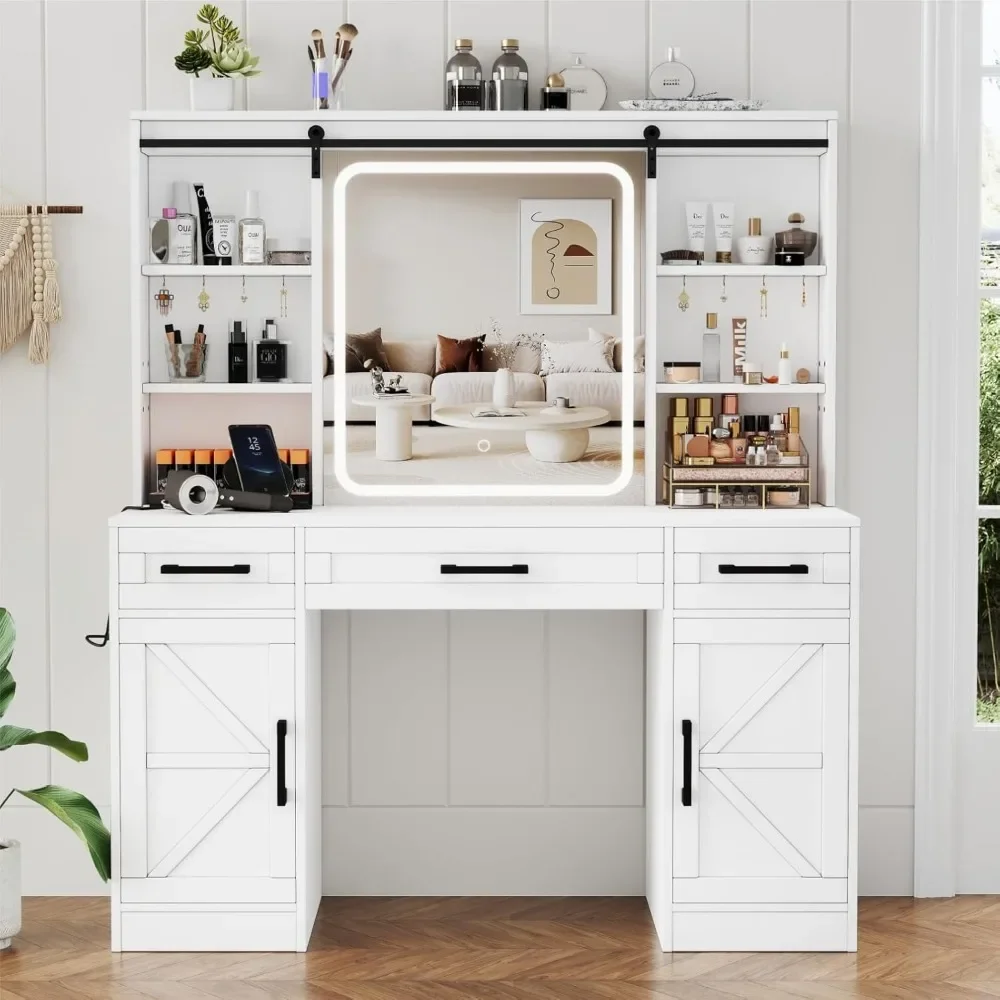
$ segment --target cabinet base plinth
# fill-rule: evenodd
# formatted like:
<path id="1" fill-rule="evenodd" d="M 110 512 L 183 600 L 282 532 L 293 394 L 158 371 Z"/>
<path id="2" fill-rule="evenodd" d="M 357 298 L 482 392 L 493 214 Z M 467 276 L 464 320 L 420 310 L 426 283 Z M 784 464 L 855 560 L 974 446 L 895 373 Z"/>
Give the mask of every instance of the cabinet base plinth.
<path id="1" fill-rule="evenodd" d="M 125 912 L 121 914 L 121 951 L 214 952 L 296 952 L 296 914 L 292 912 L 205 912 L 176 910 L 171 912 Z"/>
<path id="2" fill-rule="evenodd" d="M 849 951 L 848 916 L 846 910 L 810 912 L 782 911 L 738 911 L 673 912 L 673 952 L 719 951 L 752 952 Z"/>

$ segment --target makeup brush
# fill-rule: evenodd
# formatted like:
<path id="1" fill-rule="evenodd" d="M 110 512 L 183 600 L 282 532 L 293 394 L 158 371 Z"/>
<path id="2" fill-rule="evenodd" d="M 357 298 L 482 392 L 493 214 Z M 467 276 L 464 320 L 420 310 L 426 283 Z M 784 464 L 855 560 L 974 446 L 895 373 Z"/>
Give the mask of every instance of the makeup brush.
<path id="1" fill-rule="evenodd" d="M 315 29 L 311 32 L 311 36 L 313 43 L 317 59 L 325 58 L 326 55 L 322 32 L 320 29 Z"/>
<path id="2" fill-rule="evenodd" d="M 340 25 L 337 32 L 336 56 L 346 59 L 348 53 L 351 49 L 358 34 L 358 30 L 354 24 L 348 22 Z"/>

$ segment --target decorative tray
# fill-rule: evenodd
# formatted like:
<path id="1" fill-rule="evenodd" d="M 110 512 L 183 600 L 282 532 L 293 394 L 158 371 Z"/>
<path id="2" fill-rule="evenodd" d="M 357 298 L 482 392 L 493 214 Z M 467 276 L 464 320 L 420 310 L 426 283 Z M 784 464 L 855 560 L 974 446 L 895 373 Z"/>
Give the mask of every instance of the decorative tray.
<path id="1" fill-rule="evenodd" d="M 636 99 L 619 101 L 619 107 L 625 110 L 646 111 L 690 111 L 694 112 L 709 111 L 759 111 L 765 102 L 758 100 L 717 98 L 719 99 L 692 99 Z"/>

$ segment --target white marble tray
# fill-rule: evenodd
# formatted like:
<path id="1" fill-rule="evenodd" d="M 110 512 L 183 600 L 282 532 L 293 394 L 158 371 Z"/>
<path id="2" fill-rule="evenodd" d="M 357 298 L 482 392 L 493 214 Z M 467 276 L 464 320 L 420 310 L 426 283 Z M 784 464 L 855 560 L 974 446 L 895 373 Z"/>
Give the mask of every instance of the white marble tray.
<path id="1" fill-rule="evenodd" d="M 620 101 L 619 105 L 623 110 L 650 111 L 691 111 L 695 112 L 712 111 L 759 111 L 765 102 L 758 100 L 736 99 L 689 99 L 685 100 L 669 99 L 633 99 Z"/>

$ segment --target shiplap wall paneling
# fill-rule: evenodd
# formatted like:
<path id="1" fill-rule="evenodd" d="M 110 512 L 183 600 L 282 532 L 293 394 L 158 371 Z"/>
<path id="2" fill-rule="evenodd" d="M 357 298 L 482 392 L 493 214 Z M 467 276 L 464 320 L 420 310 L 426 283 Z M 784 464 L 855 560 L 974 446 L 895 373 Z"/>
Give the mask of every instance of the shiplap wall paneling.
<path id="1" fill-rule="evenodd" d="M 447 804 L 447 758 L 448 716 L 447 711 L 448 613 L 423 611 L 399 612 L 352 612 L 350 632 L 350 804 L 360 806 L 439 806 Z"/>
<path id="2" fill-rule="evenodd" d="M 448 700 L 449 726 L 449 806 L 522 806 L 546 803 L 546 709 L 545 612 L 458 612 L 449 614 Z"/>
<path id="3" fill-rule="evenodd" d="M 99 805 L 109 803 L 109 719 L 107 654 L 82 642 L 84 633 L 101 632 L 108 610 L 107 516 L 129 502 L 131 409 L 129 344 L 130 317 L 127 275 L 131 267 L 130 221 L 125 194 L 129 189 L 130 164 L 125 152 L 129 131 L 129 112 L 142 102 L 142 48 L 123 44 L 113 60 L 87 60 L 86 72 L 81 72 L 82 41 L 142 37 L 142 7 L 138 4 L 82 2 L 46 4 L 46 138 L 48 197 L 55 204 L 83 204 L 85 213 L 60 224 L 59 255 L 64 318 L 52 328 L 53 349 L 49 367 L 49 563 L 52 726 L 88 743 L 91 761 L 84 767 L 58 754 L 52 754 L 52 780 L 79 790 Z"/>
<path id="4" fill-rule="evenodd" d="M 852 412 L 846 440 L 850 509 L 861 517 L 868 546 L 862 564 L 863 623 L 861 639 L 860 806 L 908 806 L 913 805 L 915 540 L 916 528 L 913 484 L 917 441 L 905 435 L 888 453 L 871 447 L 865 431 L 892 412 L 915 419 L 917 378 L 916 360 L 918 235 L 921 38 L 920 4 L 873 1 L 852 6 L 852 79 L 849 231 L 853 232 L 852 253 L 845 260 L 851 297 L 848 313 L 842 320 L 852 339 L 847 372 Z M 892 252 L 881 257 L 878 271 L 863 263 L 864 234 L 874 219 L 892 220 Z M 892 39 L 892 61 L 887 63 L 885 39 Z M 880 850 L 869 842 L 861 850 Z"/>
<path id="5" fill-rule="evenodd" d="M 251 110 L 299 110 L 311 107 L 311 69 L 307 52 L 313 29 L 321 29 L 331 65 L 336 28 L 345 20 L 344 3 L 339 0 L 303 3 L 286 0 L 247 0 L 247 34 L 253 53 L 260 57 L 261 75 L 247 80 L 247 107 Z M 359 53 L 351 60 L 361 59 L 363 36 L 359 40 Z"/>
<path id="6" fill-rule="evenodd" d="M 344 78 L 346 108 L 356 110 L 397 110 L 436 109 L 442 107 L 444 67 L 447 58 L 445 45 L 446 7 L 444 0 L 408 0 L 404 4 L 392 0 L 348 0 L 346 15 L 359 29 L 356 52 L 352 57 Z"/>
<path id="7" fill-rule="evenodd" d="M 549 805 L 553 806 L 643 806 L 644 709 L 644 632 L 642 612 L 626 611 L 586 615 L 573 612 L 552 612 L 549 616 L 548 643 L 549 674 L 548 719 Z"/>
<path id="8" fill-rule="evenodd" d="M 652 0 L 650 7 L 649 34 L 649 71 L 665 59 L 667 46 L 679 49 L 679 60 L 691 68 L 694 75 L 696 93 L 714 93 L 733 98 L 747 97 L 749 90 L 749 67 L 748 22 L 751 0 Z"/>
<path id="9" fill-rule="evenodd" d="M 10 668 L 17 682 L 17 696 L 4 722 L 45 730 L 49 725 L 48 548 L 48 369 L 27 362 L 27 335 L 0 358 L 0 606 L 6 606 L 15 618 L 18 645 Z M 44 143 L 43 9 L 39 0 L 5 5 L 0 24 L 0 201 L 19 203 L 46 198 Z M 5 755 L 4 772 L 10 784 L 32 788 L 50 781 L 49 750 L 33 746 Z M 56 259 L 65 262 L 63 236 L 80 220 L 71 218 L 53 222 Z M 2 68 L 16 66 L 19 71 L 16 83 Z"/>
<path id="10" fill-rule="evenodd" d="M 350 645 L 351 613 L 346 611 L 328 611 L 321 614 L 322 653 L 323 657 L 321 679 L 323 732 L 322 747 L 322 802 L 324 806 L 344 807 L 349 804 L 350 744 Z"/>

